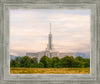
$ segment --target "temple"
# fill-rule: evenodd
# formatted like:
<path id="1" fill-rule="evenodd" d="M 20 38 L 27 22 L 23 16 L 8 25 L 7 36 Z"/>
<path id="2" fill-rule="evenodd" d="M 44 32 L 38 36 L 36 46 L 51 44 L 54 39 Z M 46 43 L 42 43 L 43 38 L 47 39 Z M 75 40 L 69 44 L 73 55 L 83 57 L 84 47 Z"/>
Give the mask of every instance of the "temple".
<path id="1" fill-rule="evenodd" d="M 65 56 L 73 56 L 74 57 L 75 56 L 74 53 L 65 53 L 67 52 L 63 53 L 59 53 L 61 52 L 55 50 L 53 44 L 53 39 L 51 31 L 51 22 L 50 25 L 50 32 L 48 36 L 48 42 L 47 47 L 44 51 L 33 53 L 35 52 L 28 52 L 27 51 L 26 56 L 30 56 L 31 58 L 36 57 L 38 60 L 39 63 L 40 58 L 45 55 L 49 57 L 49 58 L 56 57 L 63 58 Z"/>

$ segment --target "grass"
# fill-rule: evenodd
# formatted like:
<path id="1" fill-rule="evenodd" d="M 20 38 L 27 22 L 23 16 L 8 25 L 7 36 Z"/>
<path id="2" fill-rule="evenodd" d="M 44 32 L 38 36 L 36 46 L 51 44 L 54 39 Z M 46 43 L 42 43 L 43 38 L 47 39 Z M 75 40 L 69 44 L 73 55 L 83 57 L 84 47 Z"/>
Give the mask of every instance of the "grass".
<path id="1" fill-rule="evenodd" d="M 10 68 L 10 74 L 90 74 L 90 68 L 17 68 L 13 67 L 15 68 Z"/>

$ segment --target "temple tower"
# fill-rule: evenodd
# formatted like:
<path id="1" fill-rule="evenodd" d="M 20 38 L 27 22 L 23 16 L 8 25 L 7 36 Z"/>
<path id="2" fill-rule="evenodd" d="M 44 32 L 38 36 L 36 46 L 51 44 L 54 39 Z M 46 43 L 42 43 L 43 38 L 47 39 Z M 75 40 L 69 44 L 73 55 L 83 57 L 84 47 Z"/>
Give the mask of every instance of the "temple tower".
<path id="1" fill-rule="evenodd" d="M 53 57 L 53 52 L 54 48 L 53 47 L 53 39 L 51 31 L 51 22 L 50 25 L 50 32 L 48 36 L 48 42 L 46 50 L 46 56 L 47 56 L 51 58 Z"/>
<path id="2" fill-rule="evenodd" d="M 51 30 L 51 22 L 50 24 L 50 32 L 48 36 L 48 41 L 47 50 L 52 51 L 53 49 L 53 45 L 52 41 L 53 41 Z"/>

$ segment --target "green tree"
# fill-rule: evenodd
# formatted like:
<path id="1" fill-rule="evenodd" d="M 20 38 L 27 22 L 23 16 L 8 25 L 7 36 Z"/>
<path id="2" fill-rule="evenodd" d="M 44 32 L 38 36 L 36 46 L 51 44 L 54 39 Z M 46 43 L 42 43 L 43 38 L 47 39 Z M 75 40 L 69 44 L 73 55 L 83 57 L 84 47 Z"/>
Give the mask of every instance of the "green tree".
<path id="1" fill-rule="evenodd" d="M 16 57 L 15 59 L 16 63 L 16 67 L 21 67 L 21 62 L 20 64 L 21 60 L 21 57 Z"/>
<path id="2" fill-rule="evenodd" d="M 31 60 L 31 66 L 33 66 L 33 68 L 37 68 L 38 66 L 38 62 L 36 57 L 32 58 L 31 58 L 30 62 Z"/>
<path id="3" fill-rule="evenodd" d="M 54 57 L 51 59 L 52 65 L 53 68 L 54 66 L 54 65 L 58 63 L 60 60 L 58 57 Z"/>
<path id="4" fill-rule="evenodd" d="M 83 60 L 84 59 L 80 56 L 77 56 L 76 59 L 77 60 L 82 62 Z"/>
<path id="5" fill-rule="evenodd" d="M 51 59 L 48 57 L 44 55 L 40 60 L 41 63 L 43 63 L 45 68 L 47 68 L 51 67 Z"/>
<path id="6" fill-rule="evenodd" d="M 73 66 L 73 68 L 83 68 L 84 67 L 83 62 L 76 60 L 75 59 Z"/>
<path id="7" fill-rule="evenodd" d="M 79 66 L 83 68 L 90 67 L 90 59 L 86 58 L 81 58 L 83 57 L 80 56 L 76 57 L 76 60 L 82 63 L 79 64 L 82 66 Z"/>
<path id="8" fill-rule="evenodd" d="M 60 61 L 54 64 L 54 68 L 62 68 L 62 63 Z"/>
<path id="9" fill-rule="evenodd" d="M 51 68 L 49 67 L 56 68 L 85 68 L 90 67 L 90 59 L 88 58 L 83 58 L 80 56 L 79 56 L 75 58 L 72 56 L 66 56 L 60 59 L 57 57 L 49 58 L 49 57 L 44 55 L 40 60 L 39 64 L 36 57 L 32 58 L 31 58 L 28 56 L 20 57 L 16 57 L 16 59 L 15 60 L 11 60 L 10 63 L 10 67 L 24 67 L 39 68 Z"/>
<path id="10" fill-rule="evenodd" d="M 86 62 L 84 62 L 84 68 L 90 67 L 90 63 Z"/>
<path id="11" fill-rule="evenodd" d="M 69 67 L 73 67 L 73 65 L 75 60 L 73 56 L 66 56 L 62 58 L 61 59 L 62 67 L 68 68 Z"/>
<path id="12" fill-rule="evenodd" d="M 86 58 L 84 58 L 83 62 L 84 60 L 84 67 L 87 67 L 85 68 L 90 67 L 90 59 Z"/>
<path id="13" fill-rule="evenodd" d="M 24 56 L 23 58 L 22 56 L 21 63 L 21 67 L 32 67 L 30 66 L 31 64 L 31 58 L 28 56 Z"/>
<path id="14" fill-rule="evenodd" d="M 39 68 L 44 68 L 44 64 L 41 62 L 39 62 L 38 67 Z"/>
<path id="15" fill-rule="evenodd" d="M 37 64 L 38 62 L 36 57 L 32 58 L 31 59 L 31 63 Z"/>
<path id="16" fill-rule="evenodd" d="M 10 67 L 16 67 L 17 65 L 16 61 L 12 59 L 10 62 Z"/>
<path id="17" fill-rule="evenodd" d="M 34 68 L 34 64 L 32 62 L 30 65 L 31 68 Z"/>

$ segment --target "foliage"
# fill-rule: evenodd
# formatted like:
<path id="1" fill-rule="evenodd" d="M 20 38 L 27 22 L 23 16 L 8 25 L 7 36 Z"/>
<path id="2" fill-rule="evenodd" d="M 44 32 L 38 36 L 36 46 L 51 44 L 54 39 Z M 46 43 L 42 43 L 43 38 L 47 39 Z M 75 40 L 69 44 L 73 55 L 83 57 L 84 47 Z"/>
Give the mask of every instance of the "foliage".
<path id="1" fill-rule="evenodd" d="M 44 55 L 40 60 L 41 63 L 43 63 L 45 68 L 47 68 L 51 67 L 51 59 L 48 57 Z"/>
<path id="2" fill-rule="evenodd" d="M 52 67 L 55 67 L 58 63 L 60 60 L 58 57 L 54 57 L 51 59 L 51 63 Z"/>
<path id="3" fill-rule="evenodd" d="M 38 60 L 36 57 L 32 58 L 28 56 L 20 57 L 16 57 L 16 59 L 15 60 L 11 60 L 10 63 L 10 67 L 25 67 L 28 68 L 26 67 L 31 68 L 86 68 L 90 67 L 90 59 L 86 58 L 81 58 L 83 57 L 79 56 L 75 58 L 72 56 L 66 56 L 60 59 L 58 57 L 48 58 L 50 57 L 43 55 L 45 56 L 41 57 L 39 64 L 37 60 Z"/>
<path id="4" fill-rule="evenodd" d="M 39 68 L 44 68 L 44 64 L 41 62 L 39 62 L 38 67 Z"/>
<path id="5" fill-rule="evenodd" d="M 75 60 L 73 56 L 66 56 L 62 58 L 61 57 L 61 62 L 63 67 L 68 68 L 69 67 L 73 67 Z"/>
<path id="6" fill-rule="evenodd" d="M 80 56 L 79 56 L 75 58 L 77 59 L 75 60 L 82 61 L 83 61 L 83 58 Z"/>
<path id="7" fill-rule="evenodd" d="M 12 59 L 10 62 L 10 67 L 16 67 L 17 63 L 15 62 L 17 61 Z"/>

